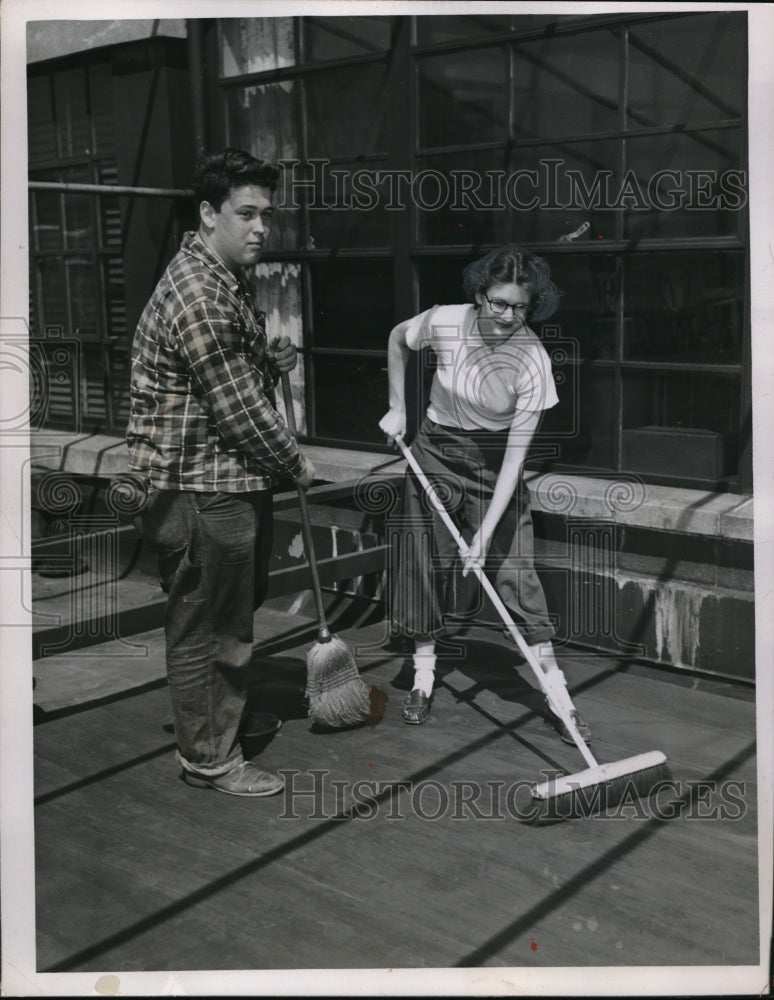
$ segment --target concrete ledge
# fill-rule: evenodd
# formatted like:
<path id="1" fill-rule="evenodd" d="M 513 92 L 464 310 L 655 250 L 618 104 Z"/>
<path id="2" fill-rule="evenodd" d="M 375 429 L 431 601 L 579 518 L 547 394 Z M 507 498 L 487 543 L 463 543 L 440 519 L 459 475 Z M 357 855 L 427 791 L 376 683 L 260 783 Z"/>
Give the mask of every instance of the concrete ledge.
<path id="1" fill-rule="evenodd" d="M 532 474 L 527 475 L 535 509 L 576 519 L 588 519 L 690 534 L 748 541 L 753 541 L 753 501 L 752 496 L 649 485 L 629 473 L 612 480 L 576 474 Z M 30 445 L 33 467 L 103 477 L 119 475 L 127 471 L 128 457 L 125 441 L 115 436 L 78 434 L 45 430 L 32 435 Z M 319 479 L 326 482 L 349 482 L 370 475 L 402 475 L 406 463 L 383 453 L 305 445 L 304 450 L 315 465 Z"/>
<path id="2" fill-rule="evenodd" d="M 692 534 L 753 541 L 753 498 L 746 494 L 716 493 L 682 488 L 650 485 L 624 473 L 620 479 L 605 480 L 577 475 L 534 474 L 527 477 L 535 509 L 568 517 L 600 520 L 619 524 Z"/>

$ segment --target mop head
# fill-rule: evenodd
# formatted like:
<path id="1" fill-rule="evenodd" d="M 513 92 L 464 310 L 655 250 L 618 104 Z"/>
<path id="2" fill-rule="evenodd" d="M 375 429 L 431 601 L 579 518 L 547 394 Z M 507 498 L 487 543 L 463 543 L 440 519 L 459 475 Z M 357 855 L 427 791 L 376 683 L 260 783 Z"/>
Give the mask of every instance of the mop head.
<path id="1" fill-rule="evenodd" d="M 527 818 L 530 823 L 543 824 L 573 818 L 583 818 L 623 808 L 639 799 L 647 798 L 664 782 L 671 778 L 666 756 L 660 751 L 652 751 L 608 764 L 601 764 L 571 775 L 561 775 L 534 786 Z"/>
<path id="2" fill-rule="evenodd" d="M 316 643 L 307 654 L 307 679 L 306 694 L 309 700 L 309 716 L 318 724 L 327 728 L 344 728 L 362 724 L 368 721 L 371 708 L 370 689 L 361 678 L 352 652 L 344 641 L 332 635 L 327 641 Z"/>

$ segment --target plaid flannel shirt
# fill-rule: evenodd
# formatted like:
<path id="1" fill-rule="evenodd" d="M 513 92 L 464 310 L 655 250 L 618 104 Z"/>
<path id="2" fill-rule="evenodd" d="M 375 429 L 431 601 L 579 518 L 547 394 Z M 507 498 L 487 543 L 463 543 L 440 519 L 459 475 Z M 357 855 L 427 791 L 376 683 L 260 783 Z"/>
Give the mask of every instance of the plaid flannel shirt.
<path id="1" fill-rule="evenodd" d="M 247 274 L 236 276 L 208 249 L 197 234 L 189 231 L 183 238 L 180 250 L 169 265 L 140 317 L 133 344 L 130 398 L 131 412 L 127 433 L 131 469 L 145 475 L 151 483 L 162 489 L 238 492 L 269 489 L 277 475 L 298 476 L 304 467 L 298 448 L 274 406 L 274 389 L 279 373 L 268 357 L 264 314 L 255 308 Z"/>

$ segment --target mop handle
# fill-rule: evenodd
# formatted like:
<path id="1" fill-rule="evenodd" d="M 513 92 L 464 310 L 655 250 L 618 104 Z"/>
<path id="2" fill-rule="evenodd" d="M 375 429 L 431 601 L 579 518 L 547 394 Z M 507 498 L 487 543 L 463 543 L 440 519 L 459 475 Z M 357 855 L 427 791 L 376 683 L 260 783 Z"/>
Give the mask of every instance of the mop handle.
<path id="1" fill-rule="evenodd" d="M 493 585 L 480 566 L 473 568 L 480 582 L 502 619 L 525 659 L 535 674 L 541 688 L 547 695 L 551 694 L 551 682 L 529 647 Z M 440 516 L 458 547 L 463 557 L 468 554 L 469 549 L 452 519 L 438 497 L 432 485 L 410 450 L 403 440 L 401 435 L 396 435 L 395 440 L 407 461 L 419 480 L 432 504 Z M 575 729 L 574 737 L 578 748 L 590 766 L 596 766 L 596 761 L 577 731 L 572 719 L 564 720 L 571 732 Z"/>
<path id="2" fill-rule="evenodd" d="M 330 638 L 330 632 L 328 628 L 325 615 L 318 569 L 315 554 L 310 517 L 306 493 L 303 487 L 297 486 L 304 544 L 310 571 L 319 627 L 319 639 L 324 642 Z M 290 382 L 288 373 L 284 371 L 280 374 L 288 428 L 293 438 L 297 440 L 297 431 Z"/>

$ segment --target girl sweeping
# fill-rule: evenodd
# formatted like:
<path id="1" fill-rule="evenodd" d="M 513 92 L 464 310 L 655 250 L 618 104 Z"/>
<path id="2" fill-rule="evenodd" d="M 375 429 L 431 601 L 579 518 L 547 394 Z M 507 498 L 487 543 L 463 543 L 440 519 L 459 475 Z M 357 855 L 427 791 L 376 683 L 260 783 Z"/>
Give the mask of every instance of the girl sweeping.
<path id="1" fill-rule="evenodd" d="M 429 717 L 434 683 L 435 641 L 452 618 L 482 621 L 486 616 L 473 569 L 483 568 L 545 669 L 558 669 L 551 642 L 553 634 L 542 586 L 534 568 L 533 537 L 528 492 L 523 480 L 524 460 L 543 411 L 558 403 L 548 355 L 528 323 L 543 321 L 556 311 L 559 295 L 546 262 L 527 250 L 509 244 L 468 265 L 463 271 L 463 290 L 470 304 L 437 306 L 396 326 L 389 335 L 388 360 L 390 409 L 378 424 L 391 443 L 406 432 L 405 375 L 409 351 L 430 347 L 438 358 L 427 411 L 410 451 L 443 499 L 469 548 L 464 558 L 437 513 L 428 507 L 423 489 L 410 469 L 406 472 L 396 565 L 392 565 L 392 617 L 397 630 L 414 638 L 414 684 L 401 709 L 406 724 L 422 724 Z M 568 743 L 573 739 L 560 719 L 548 709 L 546 719 Z M 575 721 L 583 740 L 590 741 L 590 728 L 575 712 Z"/>

